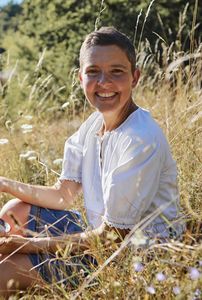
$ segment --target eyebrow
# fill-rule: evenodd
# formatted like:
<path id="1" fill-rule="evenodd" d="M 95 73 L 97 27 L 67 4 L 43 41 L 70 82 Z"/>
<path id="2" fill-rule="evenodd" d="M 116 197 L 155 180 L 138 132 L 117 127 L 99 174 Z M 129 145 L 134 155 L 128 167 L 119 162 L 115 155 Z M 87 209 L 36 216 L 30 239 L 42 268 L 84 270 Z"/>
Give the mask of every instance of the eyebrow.
<path id="1" fill-rule="evenodd" d="M 121 64 L 113 64 L 115 65 L 110 65 L 110 67 L 117 68 L 127 69 L 127 67 Z M 97 65 L 90 65 L 86 68 L 99 68 L 99 66 Z"/>
<path id="2" fill-rule="evenodd" d="M 113 64 L 115 65 L 111 65 L 111 67 L 118 68 L 128 69 L 127 68 L 127 67 L 121 64 Z"/>

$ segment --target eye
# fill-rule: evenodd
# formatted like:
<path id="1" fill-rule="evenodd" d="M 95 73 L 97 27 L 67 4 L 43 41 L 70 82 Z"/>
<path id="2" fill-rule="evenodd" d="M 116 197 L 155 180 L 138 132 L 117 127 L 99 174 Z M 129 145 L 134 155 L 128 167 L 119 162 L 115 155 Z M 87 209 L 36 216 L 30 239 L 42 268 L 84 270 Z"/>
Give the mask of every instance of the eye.
<path id="1" fill-rule="evenodd" d="M 96 76 L 97 75 L 99 71 L 96 69 L 88 69 L 88 71 L 87 69 L 85 73 L 90 76 Z"/>
<path id="2" fill-rule="evenodd" d="M 115 70 L 114 68 L 111 72 L 112 74 L 118 76 L 123 74 L 125 72 L 121 69 L 116 68 Z"/>

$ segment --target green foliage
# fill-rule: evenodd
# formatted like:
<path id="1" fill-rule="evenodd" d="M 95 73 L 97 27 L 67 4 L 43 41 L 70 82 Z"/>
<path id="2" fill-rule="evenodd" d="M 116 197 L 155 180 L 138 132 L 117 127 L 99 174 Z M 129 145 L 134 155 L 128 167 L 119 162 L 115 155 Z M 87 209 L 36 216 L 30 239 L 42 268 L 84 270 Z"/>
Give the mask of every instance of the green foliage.
<path id="1" fill-rule="evenodd" d="M 202 14 L 202 7 L 198 1 L 198 12 L 194 7 L 198 0 L 188 0 L 188 6 L 184 0 L 135 1 L 123 0 L 108 0 L 104 1 L 88 0 L 81 1 L 77 0 L 25 0 L 19 10 L 12 13 L 13 6 L 9 5 L 0 11 L 0 46 L 8 49 L 1 57 L 3 70 L 16 69 L 12 76 L 0 84 L 0 175 L 35 184 L 51 185 L 56 181 L 61 165 L 56 164 L 57 159 L 61 160 L 65 137 L 75 131 L 84 118 L 75 117 L 75 113 L 83 108 L 79 88 L 76 84 L 74 68 L 78 66 L 78 53 L 80 45 L 85 35 L 96 27 L 112 25 L 126 33 L 135 43 L 138 53 L 138 60 L 142 73 L 140 84 L 135 93 L 138 105 L 149 108 L 153 116 L 157 119 L 167 136 L 174 156 L 177 162 L 179 174 L 180 198 L 187 225 L 187 229 L 181 241 L 172 241 L 161 244 L 151 244 L 149 249 L 136 250 L 132 248 L 123 250 L 114 258 L 114 253 L 120 245 L 113 245 L 113 236 L 109 235 L 106 247 L 97 240 L 92 242 L 91 251 L 101 266 L 94 280 L 74 292 L 66 287 L 57 285 L 40 288 L 36 286 L 33 290 L 18 294 L 21 299 L 50 299 L 50 293 L 56 299 L 68 299 L 75 296 L 75 292 L 81 293 L 77 299 L 162 299 L 201 299 L 201 277 L 192 279 L 189 271 L 196 268 L 201 272 L 201 152 L 200 144 L 201 118 L 201 79 L 202 67 L 200 39 L 201 26 L 196 26 Z M 169 63 L 175 61 L 170 69 L 174 82 L 166 81 L 164 76 Z M 182 64 L 177 62 L 188 57 L 189 50 L 193 54 L 192 59 L 187 58 L 188 65 L 182 68 Z M 158 281 L 155 277 L 161 271 L 165 276 L 165 281 Z M 143 271 L 135 270 L 135 262 L 142 262 Z M 1 195 L 0 200 L 2 204 L 9 199 L 10 195 Z M 32 127 L 31 131 L 23 132 L 22 125 Z M 113 260 L 102 269 L 110 255 L 113 255 Z M 148 288 L 153 285 L 155 294 L 149 294 Z M 26 155 L 31 151 L 36 153 L 36 158 Z M 83 210 L 79 201 L 76 207 Z"/>
<path id="2" fill-rule="evenodd" d="M 200 39 L 201 24 L 199 24 L 202 9 L 197 0 L 189 0 L 186 4 L 184 0 L 157 1 L 141 0 L 132 1 L 128 0 L 86 0 L 82 1 L 74 0 L 26 0 L 20 5 L 15 5 L 11 3 L 0 10 L 0 37 L 2 46 L 7 49 L 7 68 L 13 68 L 18 59 L 17 71 L 18 81 L 23 82 L 19 97 L 19 102 L 29 99 L 30 106 L 37 111 L 39 106 L 43 106 L 43 110 L 52 106 L 60 107 L 65 103 L 73 105 L 75 110 L 79 110 L 83 104 L 78 85 L 72 84 L 75 68 L 78 68 L 78 56 L 80 46 L 86 34 L 93 30 L 102 26 L 114 26 L 128 35 L 133 40 L 137 49 L 145 52 L 143 63 L 149 54 L 162 66 L 165 62 L 162 56 L 165 47 L 172 47 L 172 52 L 192 50 L 194 46 Z M 149 75 L 153 76 L 152 69 L 148 69 Z"/>
<path id="3" fill-rule="evenodd" d="M 4 33 L 11 29 L 14 32 L 18 30 L 18 19 L 17 17 L 21 15 L 22 11 L 22 7 L 20 5 L 14 4 L 12 4 L 12 2 L 8 4 L 8 5 L 1 9 L 1 6 L 0 9 L 0 39 L 3 39 Z"/>

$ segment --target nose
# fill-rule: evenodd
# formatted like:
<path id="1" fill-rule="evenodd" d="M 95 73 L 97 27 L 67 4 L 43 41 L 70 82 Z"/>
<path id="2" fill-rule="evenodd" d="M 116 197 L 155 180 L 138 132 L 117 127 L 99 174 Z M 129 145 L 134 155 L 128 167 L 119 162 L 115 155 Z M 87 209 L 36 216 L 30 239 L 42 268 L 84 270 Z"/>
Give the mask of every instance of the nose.
<path id="1" fill-rule="evenodd" d="M 111 82 L 110 76 L 106 73 L 104 72 L 100 72 L 99 77 L 98 75 L 97 82 L 98 84 L 104 86 L 102 85 L 110 84 Z"/>

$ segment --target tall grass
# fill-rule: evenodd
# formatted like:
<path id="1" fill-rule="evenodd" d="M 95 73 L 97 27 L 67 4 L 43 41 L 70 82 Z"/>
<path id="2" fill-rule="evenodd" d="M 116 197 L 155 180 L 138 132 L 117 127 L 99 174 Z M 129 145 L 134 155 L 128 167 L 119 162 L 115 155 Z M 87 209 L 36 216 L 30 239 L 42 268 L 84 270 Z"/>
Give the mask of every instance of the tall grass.
<path id="1" fill-rule="evenodd" d="M 146 248 L 140 249 L 135 246 L 133 240 L 129 247 L 113 243 L 113 236 L 109 235 L 105 246 L 99 241 L 92 240 L 91 253 L 96 257 L 100 267 L 86 279 L 82 279 L 81 284 L 74 290 L 68 287 L 55 284 L 41 288 L 35 287 L 25 292 L 19 292 L 18 296 L 22 299 L 142 299 L 202 299 L 201 286 L 202 282 L 201 273 L 202 266 L 201 247 L 201 206 L 201 160 L 201 130 L 202 83 L 201 79 L 202 67 L 201 44 L 191 48 L 191 53 L 183 53 L 182 49 L 174 50 L 173 45 L 167 45 L 163 40 L 161 57 L 161 68 L 159 64 L 159 52 L 153 54 L 147 41 L 139 43 L 139 51 L 137 57 L 142 76 L 138 86 L 134 92 L 134 98 L 138 105 L 149 109 L 164 131 L 170 143 L 172 152 L 177 162 L 181 204 L 184 217 L 187 223 L 187 229 L 180 241 L 171 240 L 162 244 L 152 244 Z M 55 91 L 51 76 L 34 81 L 32 86 L 26 86 L 26 78 L 20 78 L 18 74 L 7 83 L 6 94 L 3 94 L 0 109 L 1 114 L 0 119 L 1 124 L 0 131 L 0 175 L 31 183 L 49 185 L 54 183 L 61 168 L 61 161 L 65 138 L 75 131 L 83 120 L 83 115 L 76 114 L 75 109 L 74 96 L 62 107 L 54 103 L 52 94 L 61 92 L 57 87 Z M 21 89 L 25 89 L 29 100 L 22 104 L 11 100 L 19 94 Z M 84 213 L 82 198 L 78 198 L 74 206 Z M 1 205 L 11 197 L 0 194 Z M 159 36 L 157 44 L 162 40 Z M 17 105 L 18 113 L 14 112 Z"/>

